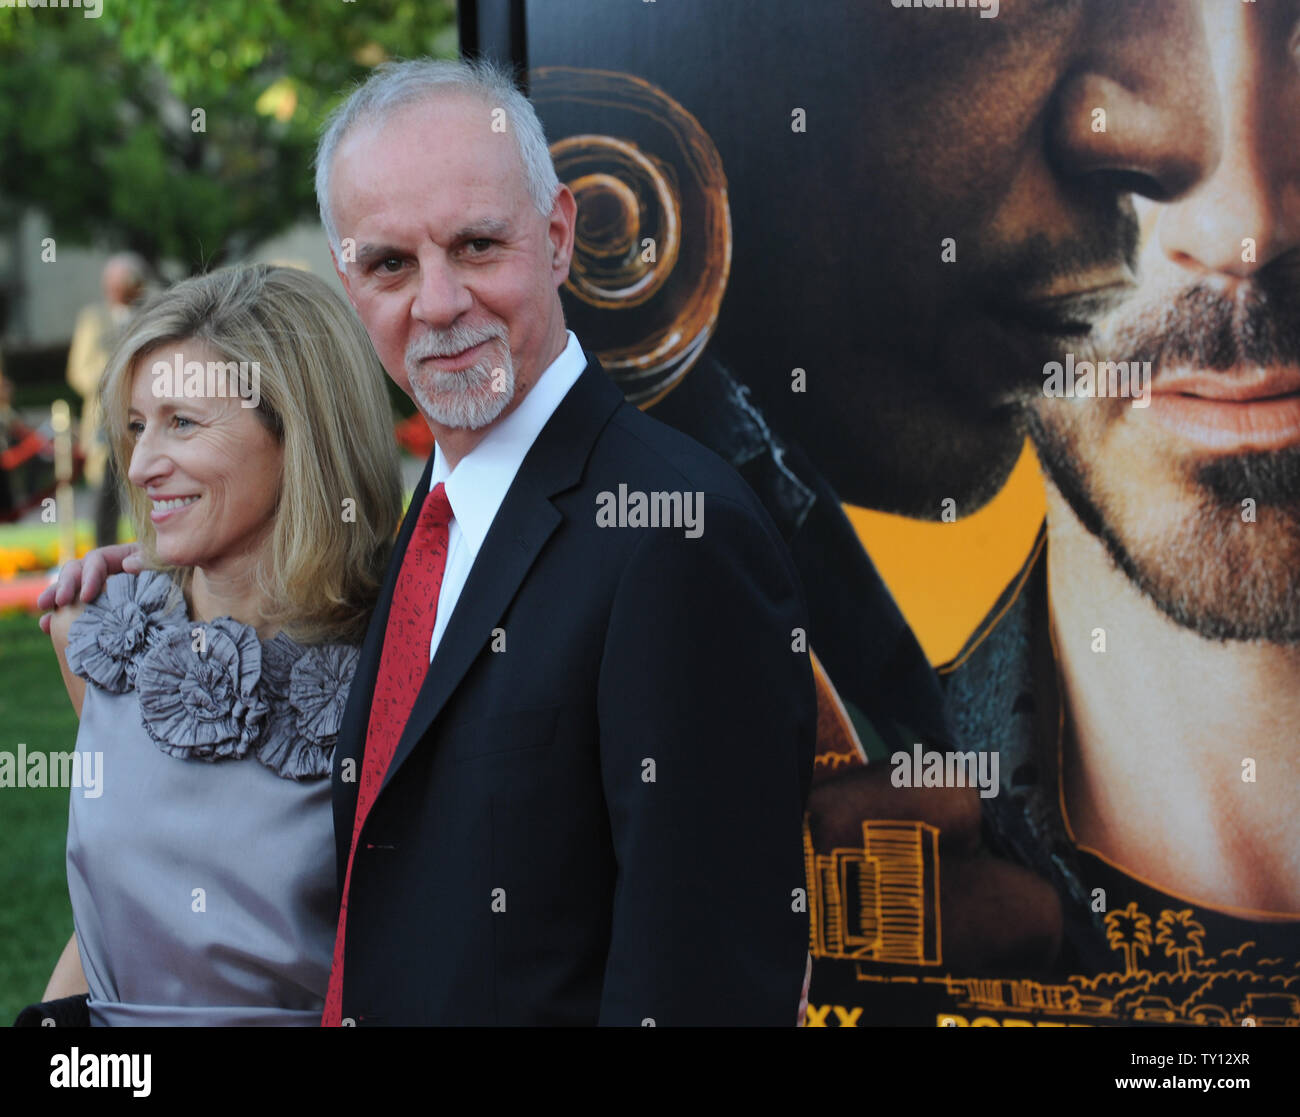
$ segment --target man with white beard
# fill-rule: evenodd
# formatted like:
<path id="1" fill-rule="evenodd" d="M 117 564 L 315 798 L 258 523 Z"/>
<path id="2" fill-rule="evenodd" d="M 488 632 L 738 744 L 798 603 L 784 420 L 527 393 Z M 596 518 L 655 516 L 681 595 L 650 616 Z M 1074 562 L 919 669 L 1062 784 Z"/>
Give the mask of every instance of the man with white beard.
<path id="1" fill-rule="evenodd" d="M 323 1024 L 795 1024 L 808 953 L 800 829 L 816 737 L 816 704 L 799 579 L 773 523 L 739 476 L 711 452 L 632 407 L 566 328 L 557 289 L 568 274 L 575 236 L 575 197 L 558 180 L 534 109 L 503 73 L 482 65 L 420 61 L 381 67 L 330 119 L 317 154 L 317 196 L 340 278 L 389 376 L 415 400 L 437 443 L 411 505 L 365 642 L 335 755 L 335 824 L 342 905 Z M 640 494 L 688 494 L 710 506 L 707 531 L 676 523 L 603 525 L 600 496 L 621 488 Z"/>

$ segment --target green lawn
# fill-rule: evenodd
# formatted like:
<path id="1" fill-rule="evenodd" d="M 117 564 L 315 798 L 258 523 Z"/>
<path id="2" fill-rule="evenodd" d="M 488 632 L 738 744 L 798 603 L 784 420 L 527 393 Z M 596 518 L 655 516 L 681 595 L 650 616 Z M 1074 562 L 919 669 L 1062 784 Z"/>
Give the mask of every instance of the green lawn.
<path id="1" fill-rule="evenodd" d="M 13 548 L 27 548 L 39 551 L 56 547 L 59 539 L 59 528 L 58 524 L 25 523 L 0 525 L 0 547 Z M 78 545 L 94 545 L 94 525 L 89 519 L 83 518 L 76 521 L 76 534 Z M 119 526 L 119 539 L 131 538 L 128 521 L 122 519 Z"/>
<path id="2" fill-rule="evenodd" d="M 0 788 L 0 1026 L 8 1026 L 22 1007 L 40 998 L 52 968 L 73 927 L 66 882 L 65 857 L 69 790 L 32 788 Z M 78 720 L 70 705 L 48 637 L 40 631 L 33 616 L 0 614 L 0 751 L 16 754 L 19 743 L 26 743 L 28 751 L 71 751 L 75 742 Z"/>

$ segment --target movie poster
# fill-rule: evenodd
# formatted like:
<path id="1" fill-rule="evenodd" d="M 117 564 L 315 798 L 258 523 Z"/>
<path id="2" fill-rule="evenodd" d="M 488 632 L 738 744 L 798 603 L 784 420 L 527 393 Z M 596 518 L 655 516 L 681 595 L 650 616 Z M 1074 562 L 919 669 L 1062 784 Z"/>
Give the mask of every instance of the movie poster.
<path id="1" fill-rule="evenodd" d="M 819 750 L 805 842 L 813 972 L 808 1024 L 834 1026 L 1300 1025 L 1300 686 L 1300 203 L 1300 75 L 1293 55 L 1300 5 L 1024 0 L 933 6 L 886 0 L 567 1 L 522 3 L 509 50 L 524 60 L 560 175 L 579 199 L 578 250 L 564 296 L 569 325 L 637 403 L 730 460 L 760 496 L 793 551 L 807 595 L 820 701 Z"/>

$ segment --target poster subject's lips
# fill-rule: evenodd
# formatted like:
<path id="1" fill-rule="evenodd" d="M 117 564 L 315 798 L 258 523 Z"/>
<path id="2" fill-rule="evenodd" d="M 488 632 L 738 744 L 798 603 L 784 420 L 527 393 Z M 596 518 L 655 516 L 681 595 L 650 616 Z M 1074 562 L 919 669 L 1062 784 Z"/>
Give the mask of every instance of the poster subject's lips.
<path id="1" fill-rule="evenodd" d="M 1207 450 L 1219 452 L 1277 451 L 1300 443 L 1300 367 L 1284 366 L 1273 368 L 1242 368 L 1223 372 L 1174 368 L 1159 372 L 1152 387 L 1151 417 L 1179 438 Z"/>

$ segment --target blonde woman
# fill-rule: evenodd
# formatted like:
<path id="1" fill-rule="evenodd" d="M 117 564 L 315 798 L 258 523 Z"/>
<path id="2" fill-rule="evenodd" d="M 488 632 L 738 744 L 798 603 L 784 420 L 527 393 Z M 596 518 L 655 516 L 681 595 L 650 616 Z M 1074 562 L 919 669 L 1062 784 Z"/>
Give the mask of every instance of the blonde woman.
<path id="1" fill-rule="evenodd" d="M 93 1025 L 317 1025 L 328 980 L 337 904 L 329 771 L 335 735 L 401 510 L 399 470 L 384 379 L 366 335 L 346 304 L 318 279 L 290 268 L 253 267 L 225 270 L 179 283 L 143 308 L 109 361 L 100 387 L 105 427 L 141 548 L 142 572 L 114 574 L 92 605 L 59 609 L 49 627 L 71 700 L 81 719 L 76 749 L 102 775 L 96 797 L 72 790 L 66 862 L 76 930 L 46 990 L 46 1001 L 82 994 Z"/>

